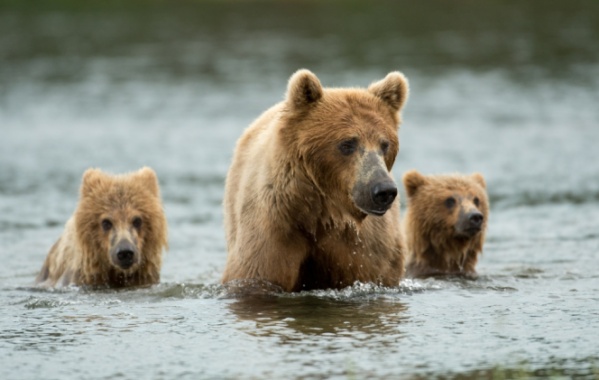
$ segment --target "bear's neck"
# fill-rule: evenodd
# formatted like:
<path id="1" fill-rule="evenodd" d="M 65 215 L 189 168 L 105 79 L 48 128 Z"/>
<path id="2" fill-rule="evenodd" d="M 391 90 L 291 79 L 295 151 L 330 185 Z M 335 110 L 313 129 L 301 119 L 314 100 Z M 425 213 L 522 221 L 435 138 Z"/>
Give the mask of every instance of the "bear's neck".
<path id="1" fill-rule="evenodd" d="M 408 271 L 413 277 L 424 277 L 432 275 L 454 274 L 475 275 L 475 268 L 480 250 L 477 243 L 478 238 L 467 240 L 451 240 L 442 244 L 435 245 L 431 243 L 431 239 L 422 239 L 426 242 L 417 246 L 413 247 L 413 256 Z"/>
<path id="2" fill-rule="evenodd" d="M 103 260 L 99 259 L 100 255 L 95 255 L 96 260 L 86 262 L 82 264 L 77 274 L 77 279 L 76 284 L 94 287 L 103 287 L 116 288 L 142 286 L 154 284 L 158 283 L 160 279 L 160 268 L 151 262 L 143 261 L 133 273 L 124 273 Z"/>
<path id="3" fill-rule="evenodd" d="M 160 276 L 158 272 L 147 271 L 147 269 L 141 267 L 131 274 L 126 274 L 121 271 L 111 267 L 109 269 L 91 274 L 86 274 L 83 279 L 83 284 L 92 287 L 100 287 L 117 288 L 143 286 L 151 285 L 159 282 Z"/>

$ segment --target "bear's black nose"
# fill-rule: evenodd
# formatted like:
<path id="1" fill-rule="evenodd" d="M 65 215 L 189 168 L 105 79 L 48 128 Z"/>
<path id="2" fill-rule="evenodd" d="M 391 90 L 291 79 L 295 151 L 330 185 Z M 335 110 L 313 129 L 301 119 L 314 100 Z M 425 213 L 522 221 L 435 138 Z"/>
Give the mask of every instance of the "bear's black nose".
<path id="1" fill-rule="evenodd" d="M 478 212 L 471 212 L 468 217 L 469 223 L 471 227 L 480 228 L 480 225 L 481 227 L 483 221 L 483 217 L 482 213 Z"/>
<path id="2" fill-rule="evenodd" d="M 380 207 L 386 207 L 390 205 L 394 200 L 397 195 L 397 188 L 393 182 L 381 182 L 372 187 L 372 198 L 375 204 Z"/>
<path id="3" fill-rule="evenodd" d="M 121 266 L 125 268 L 126 268 L 130 267 L 133 263 L 134 253 L 132 250 L 124 249 L 117 252 L 117 257 Z"/>

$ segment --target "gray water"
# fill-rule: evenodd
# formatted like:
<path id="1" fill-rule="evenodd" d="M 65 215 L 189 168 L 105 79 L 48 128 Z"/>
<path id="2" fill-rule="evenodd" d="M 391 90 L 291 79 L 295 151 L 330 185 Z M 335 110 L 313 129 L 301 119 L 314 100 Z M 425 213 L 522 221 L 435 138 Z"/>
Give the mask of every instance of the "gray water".
<path id="1" fill-rule="evenodd" d="M 0 5 L 0 360 L 0 379 L 45 379 L 350 378 L 599 378 L 599 3 L 590 1 L 390 2 L 126 2 L 5 2 Z M 488 236 L 476 281 L 437 279 L 406 281 L 391 289 L 360 283 L 344 290 L 242 297 L 231 296 L 219 283 L 226 256 L 221 203 L 224 181 L 236 139 L 254 118 L 283 97 L 288 77 L 302 66 L 315 71 L 325 86 L 366 86 L 393 70 L 402 70 L 410 80 L 411 94 L 400 133 L 401 149 L 393 172 L 396 178 L 412 167 L 426 173 L 481 171 L 486 177 L 492 204 Z M 161 284 L 150 288 L 119 291 L 39 290 L 31 286 L 47 252 L 76 206 L 81 173 L 91 165 L 113 172 L 133 171 L 146 164 L 158 172 L 170 231 L 170 251 L 165 255 Z"/>

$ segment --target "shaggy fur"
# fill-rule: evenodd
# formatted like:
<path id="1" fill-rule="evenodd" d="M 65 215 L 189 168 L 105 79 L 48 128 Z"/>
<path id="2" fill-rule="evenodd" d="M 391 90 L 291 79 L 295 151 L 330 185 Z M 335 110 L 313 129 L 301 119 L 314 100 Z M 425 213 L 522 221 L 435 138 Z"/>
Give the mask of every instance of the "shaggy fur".
<path id="1" fill-rule="evenodd" d="M 413 170 L 404 174 L 403 179 L 408 198 L 408 208 L 402 224 L 408 256 L 407 277 L 422 277 L 449 274 L 474 275 L 478 256 L 482 252 L 489 211 L 489 204 L 484 177 L 477 173 L 470 175 L 439 175 L 425 176 Z M 482 219 L 480 230 L 463 233 L 459 227 L 467 215 L 478 214 Z"/>
<path id="2" fill-rule="evenodd" d="M 35 282 L 42 286 L 56 286 L 79 285 L 98 287 L 117 287 L 149 285 L 159 283 L 162 258 L 162 251 L 167 248 L 167 225 L 160 197 L 158 181 L 155 172 L 149 168 L 143 168 L 136 172 L 128 174 L 111 176 L 96 169 L 88 169 L 84 174 L 77 209 L 66 224 L 64 232 L 51 249 Z M 135 253 L 131 260 L 131 266 L 123 269 L 116 258 L 116 250 L 125 242 L 129 250 Z"/>
<path id="3" fill-rule="evenodd" d="M 389 175 L 399 149 L 398 130 L 401 110 L 408 96 L 408 82 L 400 72 L 394 72 L 366 89 L 341 89 L 323 88 L 315 75 L 307 70 L 300 70 L 290 78 L 286 99 L 263 113 L 244 133 L 238 141 L 226 182 L 224 208 L 228 255 L 222 282 L 246 279 L 265 280 L 282 287 L 286 291 L 345 287 L 357 281 L 378 283 L 387 286 L 397 285 L 404 272 L 404 260 L 399 227 L 399 199 L 394 200 L 389 209 L 371 210 L 361 205 L 370 203 L 368 185 L 376 172 L 386 184 L 396 186 Z"/>

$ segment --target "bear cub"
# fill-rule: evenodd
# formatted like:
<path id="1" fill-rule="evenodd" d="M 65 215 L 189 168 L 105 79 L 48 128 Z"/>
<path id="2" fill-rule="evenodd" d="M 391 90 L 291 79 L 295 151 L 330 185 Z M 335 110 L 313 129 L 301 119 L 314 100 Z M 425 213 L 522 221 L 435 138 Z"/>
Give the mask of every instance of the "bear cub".
<path id="1" fill-rule="evenodd" d="M 404 174 L 403 181 L 408 199 L 408 208 L 402 224 L 407 250 L 409 256 L 406 273 L 410 277 L 424 277 L 438 275 L 455 275 L 476 276 L 475 268 L 479 254 L 482 252 L 489 213 L 489 202 L 486 190 L 486 184 L 482 175 L 478 173 L 470 175 L 423 175 L 413 170 Z"/>
<path id="2" fill-rule="evenodd" d="M 167 249 L 167 224 L 161 201 L 157 176 L 152 169 L 145 167 L 136 172 L 119 175 L 109 175 L 97 169 L 89 169 L 84 173 L 80 193 L 80 200 L 73 215 L 66 224 L 63 234 L 50 250 L 36 280 L 37 285 L 50 287 L 74 285 L 80 286 L 103 287 L 143 286 L 159 283 L 163 249 Z"/>

